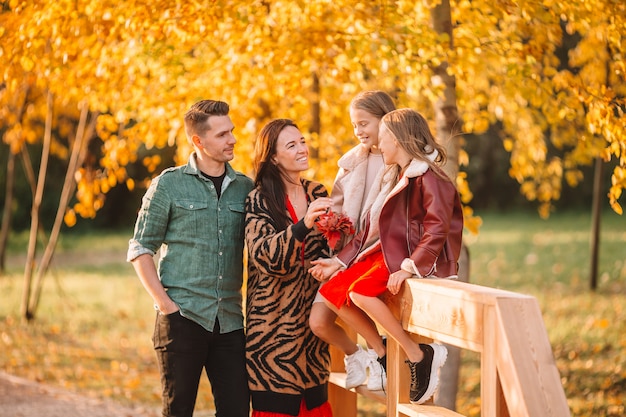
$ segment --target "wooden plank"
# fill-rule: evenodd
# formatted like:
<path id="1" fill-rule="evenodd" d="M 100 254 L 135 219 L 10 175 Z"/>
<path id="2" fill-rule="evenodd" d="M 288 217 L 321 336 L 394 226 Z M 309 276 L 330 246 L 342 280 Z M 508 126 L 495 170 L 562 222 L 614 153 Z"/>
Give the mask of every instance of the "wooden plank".
<path id="1" fill-rule="evenodd" d="M 387 343 L 387 417 L 399 417 L 398 404 L 409 403 L 410 377 L 410 371 L 405 362 L 407 357 L 404 351 L 401 347 L 393 338 L 389 337 Z M 431 339 L 415 334 L 410 334 L 411 338 L 417 343 L 432 343 Z M 432 404 L 432 399 L 428 401 Z"/>
<path id="2" fill-rule="evenodd" d="M 407 285 L 417 290 L 451 297 L 464 299 L 474 303 L 494 305 L 496 299 L 503 298 L 532 298 L 531 296 L 495 288 L 453 280 L 434 278 L 436 279 L 410 279 L 406 280 Z"/>
<path id="3" fill-rule="evenodd" d="M 442 407 L 431 405 L 416 405 L 409 403 L 402 403 L 398 405 L 398 411 L 403 415 L 414 417 L 464 417 L 463 415 L 451 410 Z"/>
<path id="4" fill-rule="evenodd" d="M 398 343 L 392 338 L 388 336 L 386 345 L 387 365 L 386 364 L 387 385 L 386 389 L 387 395 L 387 408 L 386 417 L 397 417 L 397 405 L 400 401 L 400 391 L 401 379 L 400 375 L 401 349 Z"/>
<path id="5" fill-rule="evenodd" d="M 498 372 L 498 389 L 496 403 L 496 408 L 498 417 L 511 417 L 510 411 L 508 409 L 502 388 L 502 385 L 499 376 Z"/>
<path id="6" fill-rule="evenodd" d="M 348 389 L 345 384 L 346 378 L 346 373 L 336 372 L 331 372 L 329 380 L 329 387 L 334 386 L 342 390 L 347 393 L 352 393 L 359 394 L 376 401 L 382 404 L 386 404 L 387 401 L 386 396 L 384 391 L 372 391 L 368 390 L 365 384 L 355 388 Z M 339 397 L 341 401 L 349 401 L 353 398 L 356 400 L 356 397 L 347 395 L 342 400 L 340 395 Z M 341 395 L 341 390 L 337 392 Z M 356 401 L 355 402 L 355 408 L 356 406 Z"/>
<path id="7" fill-rule="evenodd" d="M 400 346 L 393 338 L 388 337 L 386 350 L 387 358 L 387 417 L 398 417 L 397 404 L 401 402 L 408 402 L 408 389 L 406 389 L 406 374 L 403 372 L 402 365 L 405 359 L 405 355 Z"/>
<path id="8" fill-rule="evenodd" d="M 462 296 L 462 288 L 443 287 L 444 292 L 437 286 L 446 280 L 407 280 L 399 303 L 402 323 L 404 328 L 410 332 L 418 334 L 463 348 L 475 351 L 482 351 L 483 327 L 475 325 L 482 320 L 484 303 L 474 300 L 470 297 Z M 430 291 L 434 288 L 440 291 Z"/>
<path id="9" fill-rule="evenodd" d="M 526 299 L 499 299 L 496 306 L 498 318 L 498 337 L 497 364 L 504 394 L 509 409 L 515 416 L 526 417 L 565 417 L 571 415 L 566 399 L 539 307 L 534 297 Z"/>
<path id="10" fill-rule="evenodd" d="M 328 388 L 329 400 L 334 416 L 356 417 L 358 409 L 357 404 L 357 394 L 352 390 L 348 390 L 337 384 L 333 383 L 333 379 L 337 380 L 337 378 L 332 378 L 335 373 L 331 373 L 330 383 L 329 383 Z M 345 375 L 344 373 L 343 381 L 345 387 Z"/>
<path id="11" fill-rule="evenodd" d="M 484 348 L 481 354 L 481 382 L 480 386 L 481 394 L 481 417 L 499 417 L 496 400 L 499 394 L 499 382 L 497 374 L 497 364 L 495 352 L 497 351 L 497 315 L 495 310 L 495 306 L 491 305 L 484 309 L 483 324 L 484 330 Z"/>
<path id="12" fill-rule="evenodd" d="M 354 389 L 357 393 L 363 396 L 373 400 L 381 404 L 387 404 L 387 397 L 385 391 L 370 391 L 365 384 Z"/>

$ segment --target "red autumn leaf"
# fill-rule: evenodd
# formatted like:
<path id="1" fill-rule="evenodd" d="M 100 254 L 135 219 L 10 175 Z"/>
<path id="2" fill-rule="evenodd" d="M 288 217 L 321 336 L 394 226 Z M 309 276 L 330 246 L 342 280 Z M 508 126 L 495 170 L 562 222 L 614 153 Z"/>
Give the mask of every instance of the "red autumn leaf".
<path id="1" fill-rule="evenodd" d="M 342 213 L 339 214 L 332 211 L 329 211 L 319 217 L 318 221 L 315 223 L 318 229 L 326 239 L 331 249 L 334 249 L 342 234 L 343 233 L 350 235 L 355 233 L 354 227 L 349 217 Z"/>

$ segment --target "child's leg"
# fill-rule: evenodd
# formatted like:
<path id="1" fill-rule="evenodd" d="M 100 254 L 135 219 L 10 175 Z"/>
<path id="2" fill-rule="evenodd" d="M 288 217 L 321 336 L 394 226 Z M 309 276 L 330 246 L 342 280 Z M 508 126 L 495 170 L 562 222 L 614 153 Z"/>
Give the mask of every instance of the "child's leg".
<path id="1" fill-rule="evenodd" d="M 339 310 L 331 303 L 327 301 L 326 303 L 327 307 L 336 313 L 344 322 L 355 330 L 366 340 L 367 344 L 373 348 L 380 356 L 384 356 L 385 352 L 385 348 L 382 337 L 379 333 L 373 320 L 365 313 L 361 309 L 351 305 L 344 305 Z"/>
<path id="2" fill-rule="evenodd" d="M 337 347 L 343 351 L 345 355 L 350 355 L 356 352 L 358 348 L 357 344 L 350 338 L 342 327 L 336 323 L 337 314 L 328 307 L 324 301 L 319 302 L 314 302 L 311 311 L 309 319 L 309 324 L 314 334 L 326 342 Z"/>
<path id="3" fill-rule="evenodd" d="M 346 372 L 345 388 L 354 388 L 364 383 L 367 377 L 366 369 L 369 365 L 370 359 L 366 350 L 364 350 L 349 337 L 343 328 L 336 323 L 337 314 L 335 305 L 330 304 L 328 305 L 324 302 L 317 302 L 313 304 L 309 322 L 314 333 L 329 343 L 333 344 L 343 350 L 345 355 L 344 361 Z M 322 337 L 319 333 L 323 333 Z"/>
<path id="4" fill-rule="evenodd" d="M 439 370 L 444 364 L 448 353 L 444 346 L 436 343 L 419 345 L 405 332 L 400 323 L 391 312 L 385 303 L 377 297 L 367 296 L 352 292 L 351 297 L 355 305 L 359 306 L 363 311 L 371 315 L 401 346 L 407 355 L 408 359 L 407 363 L 411 374 L 409 397 L 410 401 L 415 404 L 421 404 L 430 398 L 435 392 L 439 379 Z"/>
<path id="5" fill-rule="evenodd" d="M 405 332 L 400 323 L 395 317 L 385 303 L 377 297 L 366 296 L 355 292 L 351 292 L 350 296 L 355 305 L 359 307 L 364 312 L 368 314 L 386 330 L 390 336 L 394 338 L 401 346 L 405 352 L 408 358 L 412 362 L 420 362 L 423 358 L 423 353 L 418 344 Z M 383 357 L 377 349 L 379 356 Z"/>
<path id="6" fill-rule="evenodd" d="M 386 365 L 385 361 L 386 355 L 386 347 L 382 337 L 379 333 L 375 323 L 364 311 L 354 305 L 343 305 L 337 312 L 339 316 L 345 323 L 353 328 L 366 340 L 368 345 L 372 350 L 367 350 L 365 361 L 368 365 L 370 371 L 367 386 L 368 389 L 373 391 L 384 390 L 386 386 Z M 329 303 L 330 308 L 337 308 Z"/>

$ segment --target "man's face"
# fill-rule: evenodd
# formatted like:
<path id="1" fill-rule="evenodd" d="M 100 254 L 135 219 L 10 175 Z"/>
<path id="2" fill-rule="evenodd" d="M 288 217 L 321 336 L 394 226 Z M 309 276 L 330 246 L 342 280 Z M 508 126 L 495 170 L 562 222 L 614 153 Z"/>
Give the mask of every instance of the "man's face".
<path id="1" fill-rule="evenodd" d="M 231 161 L 234 157 L 234 146 L 236 142 L 233 132 L 234 126 L 229 116 L 212 116 L 207 120 L 211 128 L 202 136 L 198 136 L 200 143 L 199 151 L 209 158 L 217 162 L 224 162 Z"/>

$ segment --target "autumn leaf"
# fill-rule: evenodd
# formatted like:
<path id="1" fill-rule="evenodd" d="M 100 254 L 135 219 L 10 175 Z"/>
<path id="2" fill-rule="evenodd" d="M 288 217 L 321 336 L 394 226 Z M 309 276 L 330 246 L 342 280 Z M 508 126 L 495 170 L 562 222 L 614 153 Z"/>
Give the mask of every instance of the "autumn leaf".
<path id="1" fill-rule="evenodd" d="M 342 213 L 336 213 L 331 210 L 321 215 L 315 223 L 318 229 L 327 240 L 332 251 L 344 233 L 346 235 L 351 235 L 355 233 L 354 227 L 349 217 Z"/>

